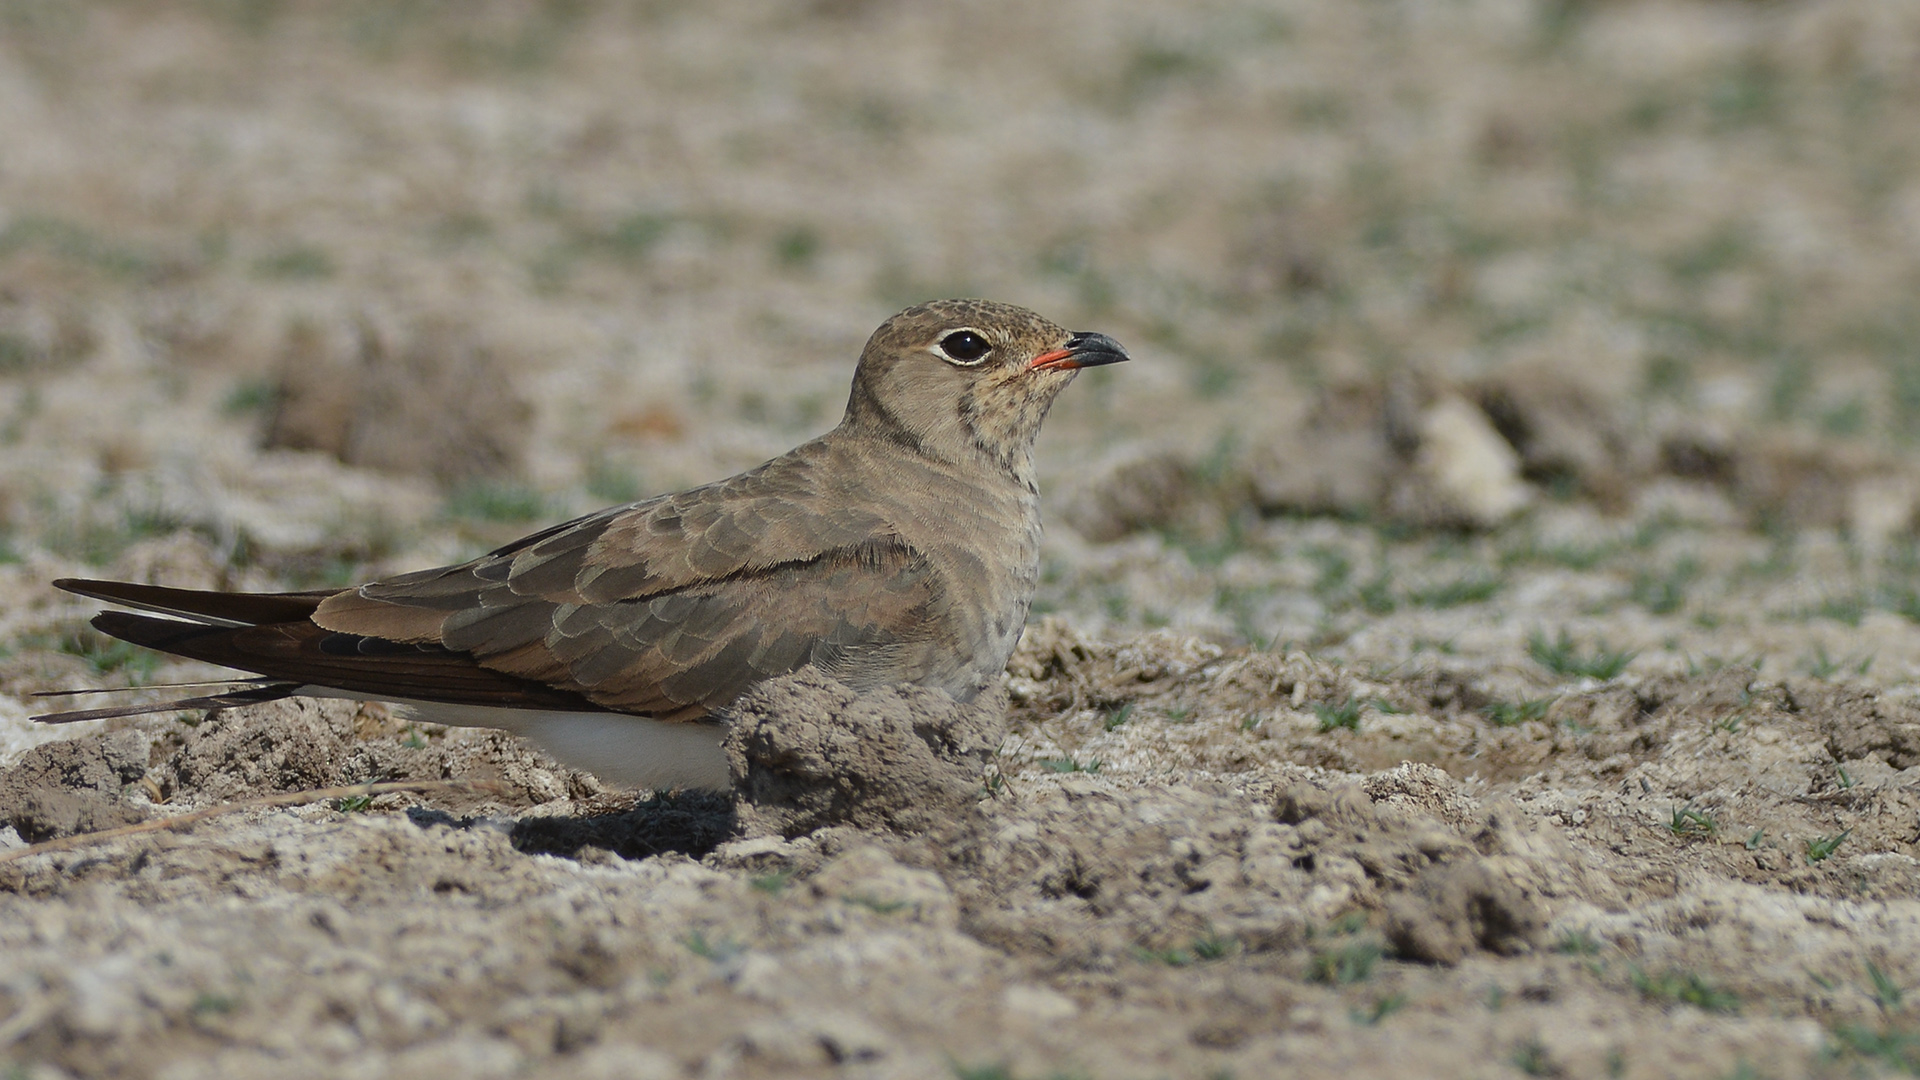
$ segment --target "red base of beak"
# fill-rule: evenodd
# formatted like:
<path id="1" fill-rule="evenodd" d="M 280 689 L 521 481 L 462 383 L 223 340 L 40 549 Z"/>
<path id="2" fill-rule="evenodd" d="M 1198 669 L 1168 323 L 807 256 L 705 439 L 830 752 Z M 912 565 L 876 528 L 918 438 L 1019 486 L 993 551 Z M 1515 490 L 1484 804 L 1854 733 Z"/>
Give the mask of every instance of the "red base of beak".
<path id="1" fill-rule="evenodd" d="M 1072 350 L 1063 348 L 1039 354 L 1029 363 L 1029 370 L 1067 370 L 1076 369 L 1081 366 L 1075 361 Z"/>

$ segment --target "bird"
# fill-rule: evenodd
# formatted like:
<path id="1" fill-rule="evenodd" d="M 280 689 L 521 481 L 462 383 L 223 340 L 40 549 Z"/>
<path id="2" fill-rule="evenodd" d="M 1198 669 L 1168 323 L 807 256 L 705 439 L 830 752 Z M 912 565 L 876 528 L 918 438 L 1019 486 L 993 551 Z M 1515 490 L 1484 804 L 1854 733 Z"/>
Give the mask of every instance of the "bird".
<path id="1" fill-rule="evenodd" d="M 560 761 L 618 785 L 659 790 L 726 790 L 731 784 L 724 751 L 727 706 L 756 684 L 812 667 L 856 690 L 915 683 L 969 702 L 1002 673 L 1023 630 L 1039 577 L 1041 530 L 1034 442 L 1053 401 L 1080 370 L 1130 359 L 1122 345 L 1102 333 L 1071 332 L 1020 306 L 980 299 L 947 299 L 911 306 L 880 325 L 860 353 L 843 419 L 831 431 L 731 478 L 598 511 L 534 533 L 466 562 L 402 574 L 344 589 L 248 594 L 63 577 L 57 588 L 132 609 L 95 614 L 92 626 L 125 642 L 246 672 L 220 692 L 156 703 L 46 714 L 35 719 L 55 723 L 190 708 L 225 708 L 299 696 L 388 701 L 418 721 L 502 729 L 533 740 Z"/>

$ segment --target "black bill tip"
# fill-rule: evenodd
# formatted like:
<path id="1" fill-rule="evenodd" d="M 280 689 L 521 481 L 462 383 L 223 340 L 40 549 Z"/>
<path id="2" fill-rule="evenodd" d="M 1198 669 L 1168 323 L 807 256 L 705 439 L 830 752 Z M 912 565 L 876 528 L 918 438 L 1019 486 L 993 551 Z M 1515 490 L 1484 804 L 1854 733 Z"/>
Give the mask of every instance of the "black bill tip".
<path id="1" fill-rule="evenodd" d="M 1103 334 L 1088 332 L 1074 333 L 1062 348 L 1052 350 L 1035 358 L 1030 367 L 1034 370 L 1071 370 L 1108 365 L 1129 360 L 1130 356 L 1118 342 Z"/>

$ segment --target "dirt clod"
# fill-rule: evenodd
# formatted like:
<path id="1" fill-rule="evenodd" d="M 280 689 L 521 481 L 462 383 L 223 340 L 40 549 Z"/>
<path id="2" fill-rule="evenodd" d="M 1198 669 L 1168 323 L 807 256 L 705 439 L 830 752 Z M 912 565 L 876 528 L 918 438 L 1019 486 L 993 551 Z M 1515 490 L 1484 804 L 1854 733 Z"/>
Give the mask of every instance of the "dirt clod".
<path id="1" fill-rule="evenodd" d="M 1517 859 L 1475 858 L 1464 862 L 1439 865 L 1421 876 L 1410 892 L 1394 898 L 1389 907 L 1386 935 L 1402 954 L 1413 959 L 1453 965 L 1478 948 L 1505 956 L 1525 952 L 1538 944 L 1548 923 L 1530 880 L 1529 868 Z"/>
<path id="2" fill-rule="evenodd" d="M 22 839 L 32 842 L 135 823 L 145 818 L 144 810 L 120 797 L 123 785 L 139 780 L 147 770 L 149 741 L 140 731 L 126 730 L 47 744 L 27 752 L 16 765 L 0 771 L 0 823 L 11 824 Z"/>
<path id="3" fill-rule="evenodd" d="M 363 323 L 336 342 L 312 324 L 296 323 L 287 330 L 273 409 L 264 440 L 267 447 L 321 450 L 348 464 L 428 476 L 446 483 L 474 482 L 513 474 L 522 465 L 533 409 L 512 389 L 512 364 L 497 354 L 473 327 L 452 319 L 426 319 L 401 331 Z"/>
<path id="4" fill-rule="evenodd" d="M 917 687 L 888 687 L 860 694 L 810 669 L 754 688 L 733 705 L 727 751 L 739 804 L 740 827 L 749 835 L 772 833 L 795 837 L 833 824 L 919 833 L 967 812 L 978 799 L 985 760 L 999 741 L 1005 699 L 988 692 L 976 703 L 960 704 L 941 692 Z"/>
<path id="5" fill-rule="evenodd" d="M 1119 462 L 1085 488 L 1065 508 L 1064 519 L 1085 538 L 1096 543 L 1114 540 L 1138 530 L 1166 527 L 1181 519 L 1192 501 L 1196 480 L 1192 469 L 1176 456 L 1163 453 L 1136 457 Z"/>
<path id="6" fill-rule="evenodd" d="M 212 802 L 231 801 L 257 794 L 308 789 L 362 781 L 370 778 L 342 766 L 353 739 L 351 719 L 355 710 L 351 704 L 298 698 L 242 710 L 215 712 L 196 728 L 179 754 L 166 764 L 168 785 Z"/>
<path id="7" fill-rule="evenodd" d="M 1839 685 L 1813 680 L 1794 680 L 1785 688 L 1788 707 L 1812 717 L 1826 738 L 1828 750 L 1836 762 L 1873 758 L 1898 771 L 1920 765 L 1920 708 L 1910 701 L 1892 699 L 1860 687 Z"/>

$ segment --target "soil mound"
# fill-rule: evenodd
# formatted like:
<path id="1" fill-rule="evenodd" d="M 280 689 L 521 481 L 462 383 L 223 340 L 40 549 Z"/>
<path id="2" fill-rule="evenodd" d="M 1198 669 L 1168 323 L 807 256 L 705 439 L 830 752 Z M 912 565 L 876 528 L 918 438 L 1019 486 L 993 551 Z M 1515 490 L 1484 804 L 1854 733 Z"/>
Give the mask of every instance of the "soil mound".
<path id="1" fill-rule="evenodd" d="M 774 834 L 792 837 L 833 825 L 919 833 L 969 813 L 980 798 L 982 771 L 1004 732 L 1005 695 L 989 693 L 971 703 L 958 703 L 941 691 L 912 686 L 886 687 L 860 694 L 817 672 L 804 671 L 754 687 L 731 708 L 733 729 L 727 743 L 742 830 L 749 835 Z"/>

